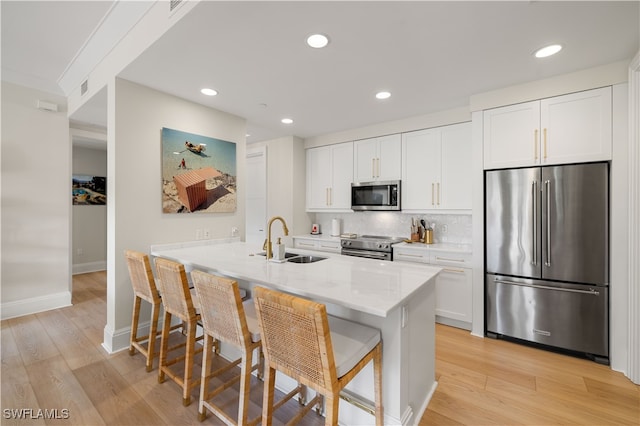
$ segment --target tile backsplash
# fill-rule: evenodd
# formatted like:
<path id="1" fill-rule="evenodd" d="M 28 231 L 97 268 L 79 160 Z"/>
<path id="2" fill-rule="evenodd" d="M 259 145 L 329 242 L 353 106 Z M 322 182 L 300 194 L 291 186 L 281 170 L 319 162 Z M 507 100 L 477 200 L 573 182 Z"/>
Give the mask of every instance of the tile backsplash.
<path id="1" fill-rule="evenodd" d="M 341 233 L 349 233 L 373 235 L 379 235 L 408 238 L 410 236 L 411 218 L 424 219 L 428 226 L 435 223 L 434 243 L 472 244 L 472 215 L 438 214 L 410 214 L 395 212 L 354 212 L 352 213 L 315 213 L 314 223 L 320 224 L 322 233 L 329 236 L 332 231 L 332 219 L 341 219 Z"/>

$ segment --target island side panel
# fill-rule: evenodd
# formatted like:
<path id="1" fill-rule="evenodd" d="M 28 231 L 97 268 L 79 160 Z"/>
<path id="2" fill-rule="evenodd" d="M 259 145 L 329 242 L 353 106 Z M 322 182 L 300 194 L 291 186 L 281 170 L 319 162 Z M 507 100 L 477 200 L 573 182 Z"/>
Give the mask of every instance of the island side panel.
<path id="1" fill-rule="evenodd" d="M 408 321 L 404 329 L 408 329 L 407 338 L 408 367 L 409 371 L 408 378 L 409 397 L 408 402 L 413 411 L 412 419 L 403 419 L 405 423 L 416 424 L 421 419 L 434 392 L 437 385 L 435 377 L 435 276 L 409 300 L 408 311 Z"/>

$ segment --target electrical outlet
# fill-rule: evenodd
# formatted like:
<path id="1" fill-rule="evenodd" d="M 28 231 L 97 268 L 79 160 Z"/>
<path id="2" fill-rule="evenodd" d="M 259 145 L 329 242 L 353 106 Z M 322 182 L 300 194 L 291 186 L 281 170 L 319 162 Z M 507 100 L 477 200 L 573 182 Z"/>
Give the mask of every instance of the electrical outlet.
<path id="1" fill-rule="evenodd" d="M 238 234 L 238 228 L 234 226 L 234 227 L 231 228 L 231 235 L 232 237 L 236 237 Z"/>
<path id="2" fill-rule="evenodd" d="M 203 239 L 203 233 L 202 229 L 196 229 L 196 240 L 199 240 Z"/>
<path id="3" fill-rule="evenodd" d="M 209 228 L 204 228 L 203 233 L 203 238 L 206 239 L 210 239 L 211 237 L 211 232 Z"/>
<path id="4" fill-rule="evenodd" d="M 443 233 L 447 233 L 448 231 L 448 225 L 444 224 L 443 226 L 442 224 L 442 231 Z"/>

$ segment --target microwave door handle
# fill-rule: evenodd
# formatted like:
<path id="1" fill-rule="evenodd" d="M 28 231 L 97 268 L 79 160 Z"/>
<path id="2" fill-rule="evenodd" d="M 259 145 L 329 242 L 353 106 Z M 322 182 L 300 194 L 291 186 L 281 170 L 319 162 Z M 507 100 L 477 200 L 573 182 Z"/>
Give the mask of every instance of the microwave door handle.
<path id="1" fill-rule="evenodd" d="M 391 199 L 391 185 L 387 185 L 387 205 L 391 205 L 392 200 Z"/>

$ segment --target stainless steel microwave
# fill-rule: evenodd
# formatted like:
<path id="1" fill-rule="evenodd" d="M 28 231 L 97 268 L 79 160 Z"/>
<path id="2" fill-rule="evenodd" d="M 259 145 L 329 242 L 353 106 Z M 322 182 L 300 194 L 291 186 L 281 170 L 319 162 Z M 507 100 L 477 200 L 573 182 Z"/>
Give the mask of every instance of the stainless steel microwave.
<path id="1" fill-rule="evenodd" d="M 394 181 L 381 181 L 352 183 L 351 188 L 351 208 L 355 211 L 365 211 L 369 210 L 382 211 L 397 211 L 401 210 L 401 183 L 399 179 Z"/>

